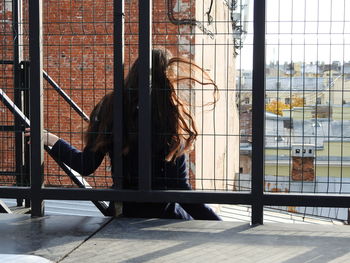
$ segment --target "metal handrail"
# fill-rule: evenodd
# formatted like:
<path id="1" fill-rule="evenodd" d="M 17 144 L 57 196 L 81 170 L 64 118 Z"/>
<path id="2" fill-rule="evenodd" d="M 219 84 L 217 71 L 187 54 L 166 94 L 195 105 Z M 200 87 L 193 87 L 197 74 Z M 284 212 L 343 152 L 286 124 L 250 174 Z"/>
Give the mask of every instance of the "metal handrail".
<path id="1" fill-rule="evenodd" d="M 71 180 L 81 188 L 92 188 L 86 180 L 78 173 L 67 165 L 61 161 L 55 158 L 50 152 L 50 147 L 46 146 L 44 148 L 48 154 L 52 157 L 64 172 L 68 175 Z M 30 121 L 8 96 L 6 94 L 1 88 L 0 91 L 0 96 L 1 100 L 6 107 L 16 116 L 19 117 L 22 122 L 26 127 L 30 127 Z M 102 201 L 92 201 L 95 205 L 101 212 L 104 215 L 108 215 L 107 211 L 108 205 L 106 202 Z"/>
<path id="2" fill-rule="evenodd" d="M 58 93 L 79 115 L 87 122 L 89 122 L 89 118 L 87 114 L 85 114 L 81 108 L 75 103 L 61 87 L 48 75 L 46 71 L 43 71 L 43 75 L 44 79 L 48 81 L 48 82 Z"/>

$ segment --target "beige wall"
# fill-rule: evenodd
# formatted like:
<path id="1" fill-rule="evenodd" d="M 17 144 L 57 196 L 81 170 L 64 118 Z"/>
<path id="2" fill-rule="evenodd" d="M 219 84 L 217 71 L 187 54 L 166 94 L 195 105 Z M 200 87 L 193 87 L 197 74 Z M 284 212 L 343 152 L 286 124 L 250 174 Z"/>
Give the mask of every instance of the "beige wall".
<path id="1" fill-rule="evenodd" d="M 232 43 L 231 25 L 228 7 L 224 5 L 224 1 L 218 1 L 213 6 L 212 15 L 214 20 L 209 26 L 207 22 L 204 22 L 204 26 L 209 30 L 214 33 L 214 38 L 204 34 L 198 27 L 196 28 L 195 51 L 195 59 L 196 63 L 204 68 L 215 81 L 220 90 L 220 98 L 214 110 L 210 107 L 203 108 L 199 107 L 195 108 L 196 121 L 200 132 L 206 134 L 198 137 L 196 144 L 196 166 L 195 171 L 197 180 L 196 185 L 196 189 L 233 189 L 232 183 L 235 173 L 239 171 L 239 137 L 234 135 L 239 135 L 239 130 L 238 113 L 236 108 L 235 99 L 235 66 L 234 51 Z M 202 85 L 196 85 L 195 100 L 195 105 L 202 105 L 212 100 L 212 90 L 208 91 L 201 91 Z M 207 21 L 206 15 L 203 15 L 210 5 L 210 0 L 196 1 L 196 19 L 200 21 Z M 211 88 L 208 85 L 203 88 Z M 224 91 L 227 89 L 231 90 L 228 92 Z M 228 21 L 224 23 L 221 21 Z"/>
<path id="2" fill-rule="evenodd" d="M 332 104 L 338 105 L 342 105 L 344 100 L 346 103 L 350 103 L 350 80 L 347 80 L 347 81 L 340 77 L 341 78 L 337 78 L 334 82 L 334 85 L 332 89 L 331 96 Z"/>
<path id="3" fill-rule="evenodd" d="M 335 156 L 339 157 L 344 156 L 350 156 L 350 142 L 346 141 L 333 142 L 325 141 L 323 150 L 319 151 L 317 151 L 317 156 Z M 346 135 L 344 134 L 344 136 L 348 136 Z"/>
<path id="4" fill-rule="evenodd" d="M 333 106 L 332 107 L 332 119 L 335 120 L 339 120 L 337 121 L 344 120 L 350 120 L 350 105 L 335 105 Z"/>

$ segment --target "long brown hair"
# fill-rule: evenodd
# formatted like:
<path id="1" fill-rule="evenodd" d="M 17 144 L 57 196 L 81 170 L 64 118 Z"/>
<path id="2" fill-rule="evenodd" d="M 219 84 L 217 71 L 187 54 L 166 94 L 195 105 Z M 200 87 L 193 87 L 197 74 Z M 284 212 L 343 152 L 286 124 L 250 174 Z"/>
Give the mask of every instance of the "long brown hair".
<path id="1" fill-rule="evenodd" d="M 195 82 L 204 85 L 213 85 L 213 100 L 210 104 L 215 105 L 218 98 L 218 90 L 216 85 L 205 71 L 191 61 L 180 57 L 173 57 L 169 59 L 170 55 L 167 51 L 160 49 L 152 49 L 152 56 L 152 133 L 157 139 L 152 150 L 158 152 L 164 153 L 164 159 L 168 161 L 174 160 L 186 152 L 190 151 L 198 133 L 194 120 L 189 110 L 191 106 L 191 102 L 180 98 L 180 85 L 185 84 L 192 86 Z M 91 120 L 86 133 L 86 145 L 95 151 L 105 153 L 111 152 L 113 138 L 112 133 L 113 99 L 114 92 L 111 92 L 104 96 L 98 104 L 94 108 L 90 116 Z M 132 147 L 137 147 L 138 115 L 138 67 L 139 61 L 137 59 L 130 69 L 125 81 L 123 93 L 124 142 L 123 153 L 127 154 Z M 200 81 L 196 76 L 199 72 L 201 79 Z"/>

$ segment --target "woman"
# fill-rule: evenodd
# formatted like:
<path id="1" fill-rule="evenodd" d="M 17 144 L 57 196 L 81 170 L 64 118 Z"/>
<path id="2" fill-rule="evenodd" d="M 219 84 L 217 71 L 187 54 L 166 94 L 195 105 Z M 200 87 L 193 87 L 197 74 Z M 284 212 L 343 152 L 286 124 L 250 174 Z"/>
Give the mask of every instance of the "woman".
<path id="1" fill-rule="evenodd" d="M 188 172 L 186 166 L 185 154 L 190 151 L 196 137 L 197 132 L 193 118 L 187 109 L 187 105 L 180 99 L 177 93 L 178 85 L 187 81 L 190 86 L 193 82 L 214 86 L 214 104 L 216 101 L 217 87 L 204 71 L 190 61 L 180 58 L 168 58 L 168 54 L 164 50 L 156 49 L 152 51 L 152 190 L 192 190 L 188 180 Z M 44 143 L 52 147 L 51 154 L 81 174 L 86 176 L 92 173 L 98 168 L 106 154 L 112 159 L 113 153 L 112 131 L 113 105 L 113 91 L 103 97 L 99 103 L 95 106 L 90 116 L 90 122 L 86 134 L 86 146 L 82 152 L 78 150 L 52 133 L 47 133 L 47 138 Z M 123 189 L 138 189 L 138 68 L 138 60 L 136 60 L 130 70 L 125 82 L 125 86 L 123 92 L 124 110 L 123 166 Z M 208 206 L 201 204 L 153 203 L 141 203 L 123 202 L 123 216 L 130 217 L 191 219 L 214 220 L 221 220 Z M 206 78 L 206 82 L 193 78 L 194 72 L 200 72 L 202 79 Z M 118 184 L 117 179 L 113 177 L 114 187 Z"/>

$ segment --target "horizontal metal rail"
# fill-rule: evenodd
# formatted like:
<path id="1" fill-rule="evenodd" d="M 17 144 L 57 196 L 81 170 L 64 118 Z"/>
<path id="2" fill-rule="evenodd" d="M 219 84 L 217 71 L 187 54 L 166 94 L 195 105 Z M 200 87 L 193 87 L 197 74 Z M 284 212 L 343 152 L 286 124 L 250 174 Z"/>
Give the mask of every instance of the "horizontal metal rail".
<path id="1" fill-rule="evenodd" d="M 1 125 L 0 127 L 0 131 L 5 132 L 12 132 L 16 131 L 16 127 L 12 125 Z"/>
<path id="2" fill-rule="evenodd" d="M 255 196 L 248 192 L 244 193 L 217 191 L 192 191 L 184 190 L 180 191 L 172 190 L 156 190 L 144 192 L 140 191 L 105 189 L 78 189 L 44 188 L 42 192 L 43 199 L 55 199 L 76 200 L 103 200 L 101 199 L 135 202 L 159 202 L 159 201 L 166 202 L 193 203 L 208 203 L 231 204 L 243 204 L 252 205 L 255 201 Z M 309 194 L 289 194 L 267 193 L 263 195 L 262 202 L 263 206 L 277 206 L 281 205 L 315 207 L 341 207 L 348 208 L 350 201 L 350 194 L 335 195 Z"/>
<path id="3" fill-rule="evenodd" d="M 253 198 L 250 193 L 215 192 L 179 190 L 180 191 L 172 190 L 155 190 L 149 191 L 127 190 L 103 189 L 88 189 L 88 190 L 76 188 L 75 189 L 69 188 L 61 189 L 63 188 L 53 188 L 43 188 L 41 192 L 44 199 L 55 199 L 76 200 L 90 200 L 91 197 L 94 200 L 99 200 L 103 199 L 112 200 L 132 202 L 149 202 L 153 203 L 162 202 L 193 203 L 210 203 L 233 204 L 252 204 Z"/>
<path id="4" fill-rule="evenodd" d="M 243 193 L 223 192 L 217 191 L 213 192 L 209 191 L 164 191 L 155 191 L 144 192 L 128 190 L 102 189 L 57 188 L 46 187 L 42 189 L 40 193 L 43 199 L 73 200 L 86 200 L 90 201 L 107 200 L 113 200 L 133 202 L 159 202 L 160 199 L 163 202 L 198 203 L 240 204 L 253 205 L 255 197 L 250 193 Z M 350 201 L 350 194 L 335 195 L 309 194 L 288 194 L 270 193 L 264 195 L 262 200 L 263 206 L 279 206 L 283 205 L 294 206 L 317 207 L 331 207 L 348 208 Z M 30 188 L 26 187 L 0 187 L 0 196 L 3 198 L 26 198 L 30 197 Z"/>
<path id="5" fill-rule="evenodd" d="M 30 194 L 31 190 L 30 187 L 0 187 L 0 197 L 3 198 L 13 198 L 11 199 L 21 198 L 25 199 L 26 198 L 30 198 Z"/>
<path id="6" fill-rule="evenodd" d="M 14 171 L 0 171 L 0 176 L 14 176 L 18 175 L 18 173 Z"/>
<path id="7" fill-rule="evenodd" d="M 0 60 L 0 64 L 10 65 L 15 63 L 14 62 L 13 60 L 12 60 Z"/>

